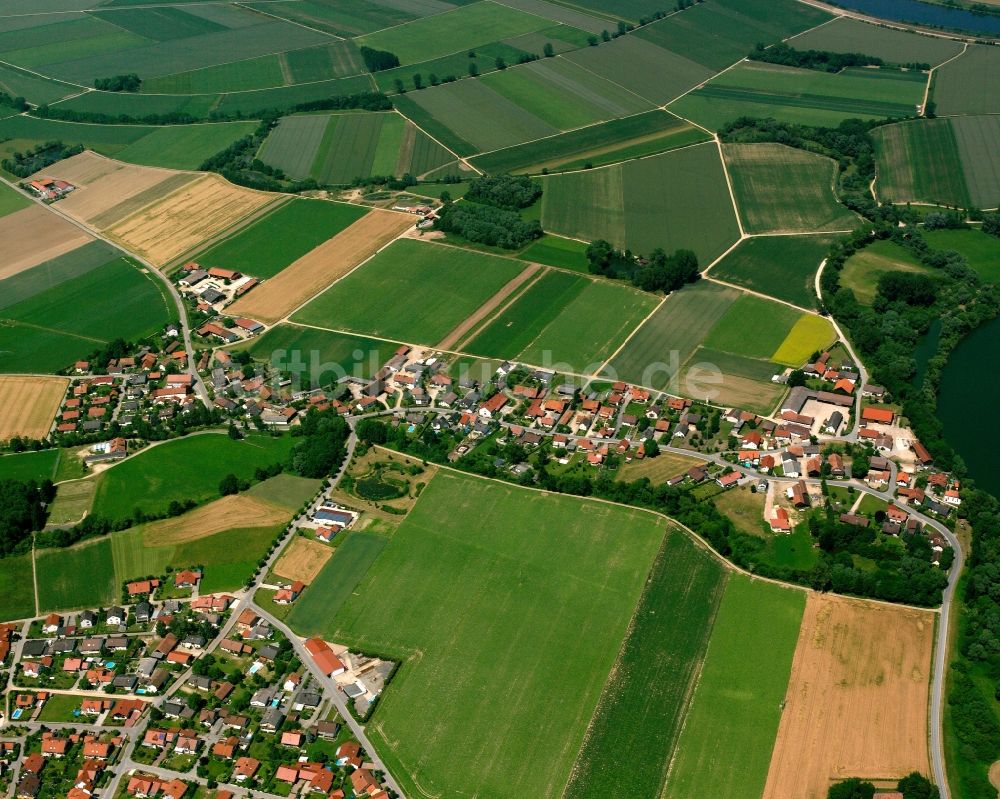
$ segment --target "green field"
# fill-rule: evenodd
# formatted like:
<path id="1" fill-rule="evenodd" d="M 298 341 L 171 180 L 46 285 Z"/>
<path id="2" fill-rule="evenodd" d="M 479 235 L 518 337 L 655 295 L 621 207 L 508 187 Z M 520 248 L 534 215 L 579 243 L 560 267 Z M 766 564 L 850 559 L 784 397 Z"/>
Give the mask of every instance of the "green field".
<path id="1" fill-rule="evenodd" d="M 848 258 L 840 274 L 840 283 L 844 287 L 852 290 L 857 300 L 863 304 L 870 305 L 874 299 L 879 278 L 886 273 L 895 271 L 918 272 L 928 272 L 928 268 L 922 265 L 908 250 L 888 240 L 877 240 Z"/>
<path id="2" fill-rule="evenodd" d="M 31 554 L 0 558 L 0 621 L 31 617 L 35 615 L 35 598 Z"/>
<path id="3" fill-rule="evenodd" d="M 315 496 L 322 484 L 320 480 L 305 478 L 291 474 L 283 473 L 254 485 L 245 493 L 286 509 L 291 513 L 298 511 L 304 504 Z"/>
<path id="4" fill-rule="evenodd" d="M 713 327 L 703 341 L 706 347 L 752 358 L 769 359 L 780 346 L 799 317 L 800 312 L 788 306 L 778 304 L 753 295 L 744 295 L 737 299 Z"/>
<path id="5" fill-rule="evenodd" d="M 713 622 L 727 580 L 724 568 L 714 556 L 693 543 L 684 533 L 673 529 L 668 535 L 635 614 L 635 619 L 589 728 L 587 738 L 579 753 L 567 795 L 582 799 L 597 799 L 610 796 L 660 796 L 668 769 L 710 638 L 714 641 Z"/>
<path id="6" fill-rule="evenodd" d="M 54 525 L 72 525 L 80 522 L 90 510 L 96 490 L 95 480 L 83 479 L 75 479 L 70 482 L 61 483 L 58 487 L 56 498 L 49 508 L 48 523 Z M 66 458 L 75 457 L 67 454 Z"/>
<path id="7" fill-rule="evenodd" d="M 698 799 L 709 796 L 719 799 L 758 799 L 763 793 L 805 604 L 805 592 L 758 581 L 736 573 L 728 581 L 717 616 L 697 688 L 678 743 L 665 794 L 676 799 Z"/>
<path id="8" fill-rule="evenodd" d="M 875 56 L 893 64 L 928 63 L 934 66 L 955 56 L 963 50 L 961 44 L 943 37 L 922 35 L 911 31 L 871 24 L 846 17 L 840 18 L 791 39 L 788 43 L 797 49 L 804 50 L 813 49 L 844 53 L 855 52 Z"/>
<path id="9" fill-rule="evenodd" d="M 218 485 L 223 477 L 232 472 L 242 479 L 252 479 L 256 468 L 284 461 L 295 441 L 290 437 L 253 436 L 236 442 L 224 435 L 206 434 L 190 436 L 156 445 L 127 459 L 99 476 L 93 511 L 94 515 L 114 520 L 131 518 L 136 507 L 147 513 L 164 513 L 171 501 L 192 500 L 199 503 L 218 497 Z"/>
<path id="10" fill-rule="evenodd" d="M 149 133 L 116 154 L 118 159 L 132 163 L 178 169 L 199 169 L 204 161 L 224 150 L 237 140 L 253 132 L 257 125 L 253 122 L 228 122 L 222 123 L 161 127 Z"/>
<path id="11" fill-rule="evenodd" d="M 665 19 L 638 29 L 636 35 L 715 71 L 721 70 L 744 58 L 758 43 L 767 44 L 775 43 L 794 33 L 805 30 L 830 19 L 825 12 L 788 0 L 719 0 L 706 4 L 697 4 L 681 13 L 668 15 Z"/>
<path id="12" fill-rule="evenodd" d="M 648 254 L 658 246 L 669 252 L 679 248 L 693 249 L 702 265 L 708 264 L 739 238 L 739 230 L 718 150 L 713 142 L 623 164 L 580 172 L 545 177 L 542 204 L 542 224 L 550 232 L 588 241 L 603 238 L 620 247 L 630 247 L 634 252 Z"/>
<path id="13" fill-rule="evenodd" d="M 119 587 L 116 583 L 111 541 L 107 536 L 68 548 L 38 550 L 36 554 L 38 575 L 39 605 L 42 612 L 80 608 L 105 607 L 116 600 L 119 594 Z"/>
<path id="14" fill-rule="evenodd" d="M 877 128 L 872 132 L 877 158 L 877 191 L 882 200 L 892 202 L 922 201 L 967 207 L 971 202 L 953 126 L 953 119 L 938 118 L 915 120 Z"/>
<path id="15" fill-rule="evenodd" d="M 255 359 L 267 362 L 301 381 L 303 388 L 328 386 L 342 377 L 351 376 L 368 379 L 390 358 L 398 344 L 285 323 L 270 329 L 262 336 L 255 338 L 248 349 Z"/>
<path id="16" fill-rule="evenodd" d="M 245 4 L 251 8 L 259 8 L 267 13 L 301 24 L 341 36 L 350 37 L 407 22 L 432 11 L 428 9 L 421 13 L 418 8 L 426 3 L 408 3 L 410 10 L 376 3 L 371 0 L 302 0 L 290 3 L 252 2 Z"/>
<path id="17" fill-rule="evenodd" d="M 970 267 L 976 271 L 984 282 L 995 283 L 1000 281 L 1000 239 L 977 230 L 935 230 L 924 232 L 924 237 L 933 250 L 956 250 L 966 257 Z"/>
<path id="18" fill-rule="evenodd" d="M 652 296 L 615 283 L 597 281 L 563 272 L 550 272 L 544 275 L 466 344 L 461 345 L 462 350 L 490 357 L 519 359 L 534 364 L 547 365 L 557 361 L 568 364 L 566 371 L 582 374 L 593 372 L 656 305 L 657 300 Z"/>
<path id="19" fill-rule="evenodd" d="M 0 184 L 0 217 L 5 216 L 28 206 L 31 205 L 31 200 L 23 193 L 5 184 Z"/>
<path id="20" fill-rule="evenodd" d="M 523 260 L 580 272 L 589 272 L 589 265 L 585 254 L 588 245 L 579 241 L 553 235 L 545 235 L 522 251 L 518 256 Z"/>
<path id="21" fill-rule="evenodd" d="M 397 79 L 402 83 L 405 92 L 416 88 L 415 75 L 420 75 L 424 87 L 431 85 L 429 76 L 434 75 L 442 82 L 451 82 L 451 79 L 466 77 L 470 69 L 475 69 L 478 75 L 483 75 L 497 71 L 496 59 L 501 58 L 505 64 L 516 64 L 522 56 L 527 54 L 526 50 L 512 44 L 522 38 L 516 37 L 506 42 L 496 42 L 476 47 L 474 50 L 453 52 L 447 55 L 421 62 L 414 65 L 407 65 L 376 72 L 372 77 L 378 89 L 387 94 L 398 94 Z M 536 33 L 524 35 L 530 37 L 543 36 L 548 28 Z M 540 45 L 537 50 L 539 55 L 544 45 Z"/>
<path id="22" fill-rule="evenodd" d="M 455 156 L 397 113 L 346 114 L 293 116 L 284 119 L 271 133 L 261 149 L 260 156 L 263 161 L 297 178 L 311 177 L 321 184 L 346 184 L 359 177 L 412 175 L 421 176 L 455 160 Z"/>
<path id="23" fill-rule="evenodd" d="M 176 312 L 159 280 L 141 271 L 123 256 L 70 278 L 48 290 L 35 293 L 3 309 L 0 325 L 0 371 L 41 373 L 58 371 L 116 337 L 134 340 L 154 333 L 175 316 Z"/>
<path id="24" fill-rule="evenodd" d="M 758 144 L 726 144 L 722 149 L 745 230 L 749 233 L 784 233 L 851 230 L 859 218 L 837 201 L 834 188 L 838 165 L 829 158 L 779 144 L 762 143 Z"/>
<path id="25" fill-rule="evenodd" d="M 364 532 L 351 532 L 337 547 L 334 553 L 300 599 L 296 601 L 288 618 L 289 625 L 298 632 L 304 635 L 322 634 L 326 629 L 328 620 L 334 616 L 351 596 L 389 541 L 382 536 Z"/>
<path id="26" fill-rule="evenodd" d="M 965 179 L 973 205 L 983 208 L 997 208 L 1000 204 L 1000 152 L 995 145 L 1000 134 L 1000 119 L 996 116 L 962 116 L 950 120 L 954 133 Z"/>
<path id="27" fill-rule="evenodd" d="M 29 452 L 0 456 L 0 480 L 8 479 L 41 481 L 45 479 L 53 479 L 54 474 L 60 454 L 60 449 L 48 449 L 35 452 Z"/>
<path id="28" fill-rule="evenodd" d="M 54 102 L 75 93 L 78 89 L 68 84 L 41 77 L 28 71 L 22 70 L 6 64 L 0 64 L 0 90 L 5 91 L 13 97 L 22 96 L 29 102 L 38 105 Z"/>
<path id="29" fill-rule="evenodd" d="M 359 45 L 393 52 L 402 64 L 415 64 L 459 51 L 473 50 L 478 46 L 552 26 L 550 21 L 488 0 L 484 0 L 443 13 L 410 22 L 360 37 L 357 41 Z"/>
<path id="30" fill-rule="evenodd" d="M 470 795 L 559 797 L 617 654 L 663 536 L 662 521 L 635 510 L 532 491 L 444 471 L 436 476 L 352 595 L 322 629 L 325 638 L 404 659 L 399 673 L 384 696 L 369 729 L 407 793 L 428 792 L 445 799 Z"/>
<path id="31" fill-rule="evenodd" d="M 710 269 L 711 277 L 741 286 L 807 308 L 815 306 L 817 301 L 814 284 L 814 277 L 821 261 L 825 258 L 836 236 L 771 236 L 750 238 L 743 241 Z"/>
<path id="32" fill-rule="evenodd" d="M 626 381 L 656 388 L 666 388 L 674 375 L 673 365 L 678 367 L 690 358 L 713 326 L 727 311 L 740 295 L 739 291 L 705 281 L 701 281 L 670 295 L 655 313 L 641 326 L 622 351 L 608 365 L 615 376 Z"/>
<path id="33" fill-rule="evenodd" d="M 927 76 L 922 73 L 851 69 L 836 74 L 756 62 L 746 62 L 723 74 L 672 104 L 669 110 L 712 130 L 718 130 L 726 123 L 742 116 L 762 118 L 773 117 L 779 121 L 819 126 L 835 126 L 847 118 L 875 119 L 912 116 L 923 97 Z"/>
<path id="34" fill-rule="evenodd" d="M 579 169 L 589 164 L 594 167 L 654 154 L 704 141 L 709 137 L 703 131 L 668 113 L 659 109 L 609 121 L 475 157 L 470 161 L 477 167 L 488 172 L 538 173 L 544 168 L 551 172 Z"/>
<path id="35" fill-rule="evenodd" d="M 932 95 L 932 100 L 936 103 L 938 115 L 979 114 L 991 114 L 1000 112 L 1000 95 L 994 90 L 1000 78 L 1000 52 L 994 47 L 971 45 L 965 53 L 936 71 Z"/>
<path id="36" fill-rule="evenodd" d="M 516 260 L 456 248 L 400 239 L 311 302 L 293 316 L 293 321 L 347 330 L 401 341 L 433 345 L 444 337 L 526 267 Z"/>
<path id="37" fill-rule="evenodd" d="M 340 203 L 301 199 L 295 199 L 278 206 L 263 217 L 198 256 L 198 261 L 207 266 L 217 266 L 234 269 L 261 278 L 271 278 L 299 258 L 365 215 L 366 210 L 362 207 Z"/>
<path id="38" fill-rule="evenodd" d="M 95 240 L 62 255 L 0 281 L 0 311 L 18 303 L 54 288 L 72 279 L 103 266 L 118 256 L 118 251 L 112 246 L 101 241 Z"/>

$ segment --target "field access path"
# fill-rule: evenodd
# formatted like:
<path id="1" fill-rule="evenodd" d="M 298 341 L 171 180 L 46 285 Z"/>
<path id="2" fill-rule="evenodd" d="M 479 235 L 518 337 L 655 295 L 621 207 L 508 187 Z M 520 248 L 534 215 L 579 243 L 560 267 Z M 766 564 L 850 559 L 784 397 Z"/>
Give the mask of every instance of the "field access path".
<path id="1" fill-rule="evenodd" d="M 189 355 L 186 372 L 192 379 L 195 392 L 205 407 L 211 408 L 211 401 L 207 390 L 198 372 L 193 356 L 194 352 L 187 312 L 180 294 L 167 276 L 159 269 L 143 258 L 125 249 L 119 244 L 58 209 L 56 203 L 48 204 L 38 198 L 31 196 L 32 201 L 84 232 L 89 236 L 99 240 L 140 264 L 166 287 L 174 303 L 185 348 Z M 1 176 L 0 181 L 22 196 L 28 196 L 14 183 Z"/>

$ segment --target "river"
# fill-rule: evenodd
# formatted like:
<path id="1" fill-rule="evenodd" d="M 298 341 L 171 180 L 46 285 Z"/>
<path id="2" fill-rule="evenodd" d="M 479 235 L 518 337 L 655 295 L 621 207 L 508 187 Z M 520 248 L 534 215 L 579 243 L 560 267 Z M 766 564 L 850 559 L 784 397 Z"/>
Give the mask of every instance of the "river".
<path id="1" fill-rule="evenodd" d="M 1000 449 L 1000 427 L 996 426 L 993 415 L 1000 406 L 1000 380 L 990 376 L 1000 350 L 1000 316 L 980 327 L 958 344 L 951 354 L 941 374 L 937 412 L 948 441 L 961 456 L 968 468 L 969 473 L 980 487 L 1000 498 L 1000 471 L 997 467 L 997 453 Z"/>
<path id="2" fill-rule="evenodd" d="M 967 32 L 979 35 L 1000 36 L 1000 16 L 984 14 L 976 14 L 968 10 L 922 2 L 918 0 L 832 0 L 832 4 L 886 20 Z"/>

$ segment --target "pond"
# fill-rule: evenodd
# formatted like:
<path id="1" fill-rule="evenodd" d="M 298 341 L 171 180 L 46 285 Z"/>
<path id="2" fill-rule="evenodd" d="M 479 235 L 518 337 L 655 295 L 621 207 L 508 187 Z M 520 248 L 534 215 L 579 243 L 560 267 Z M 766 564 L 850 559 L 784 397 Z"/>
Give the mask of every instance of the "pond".
<path id="1" fill-rule="evenodd" d="M 968 10 L 922 2 L 918 0 L 837 0 L 831 4 L 844 8 L 861 12 L 882 19 L 940 28 L 965 31 L 981 35 L 993 35 L 1000 36 L 1000 16 L 974 13 Z"/>
<path id="2" fill-rule="evenodd" d="M 1000 427 L 995 426 L 993 414 L 1000 405 L 1000 381 L 990 377 L 1000 355 L 1000 317 L 980 327 L 960 343 L 951 354 L 941 374 L 937 412 L 949 442 L 964 460 L 970 475 L 980 487 L 1000 498 L 1000 471 L 996 467 L 996 453 L 1000 447 Z"/>

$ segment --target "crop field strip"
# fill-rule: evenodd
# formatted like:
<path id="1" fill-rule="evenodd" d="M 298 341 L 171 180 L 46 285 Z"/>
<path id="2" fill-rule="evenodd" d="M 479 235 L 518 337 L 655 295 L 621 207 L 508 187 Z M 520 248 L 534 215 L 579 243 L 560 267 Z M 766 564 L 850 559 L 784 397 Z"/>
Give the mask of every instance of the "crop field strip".
<path id="1" fill-rule="evenodd" d="M 937 107 L 936 113 L 941 116 L 968 114 L 988 114 L 1000 112 L 1000 97 L 995 89 L 1000 81 L 1000 52 L 994 47 L 970 45 L 964 54 L 935 70 L 932 98 Z"/>
<path id="2" fill-rule="evenodd" d="M 832 159 L 779 144 L 725 144 L 722 149 L 746 233 L 802 233 L 851 230 L 860 218 L 837 201 L 834 188 L 838 167 Z"/>
<path id="3" fill-rule="evenodd" d="M 4 259 L 0 267 L 0 279 L 7 279 L 46 262 L 68 253 L 93 241 L 92 237 L 64 219 L 60 219 L 34 202 L 25 207 L 0 217 L 0 237 L 4 242 Z"/>
<path id="4" fill-rule="evenodd" d="M 0 376 L 0 442 L 7 442 L 16 437 L 42 440 L 47 436 L 64 397 L 68 383 L 65 378 Z"/>
<path id="5" fill-rule="evenodd" d="M 875 119 L 912 116 L 923 97 L 927 76 L 921 73 L 848 69 L 836 74 L 756 62 L 743 62 L 670 105 L 667 109 L 713 131 L 739 116 L 772 117 L 780 121 L 818 126 L 835 126 L 847 118 Z"/>
<path id="6" fill-rule="evenodd" d="M 392 355 L 398 344 L 391 342 L 286 323 L 270 328 L 263 336 L 256 337 L 248 349 L 253 357 L 269 361 L 280 357 L 285 360 L 275 364 L 303 383 L 308 382 L 309 388 L 327 385 L 343 376 L 355 376 L 362 379 L 370 379 Z M 318 372 L 312 368 L 312 356 L 325 366 L 326 371 Z"/>
<path id="7" fill-rule="evenodd" d="M 587 241 L 602 237 L 620 247 L 629 247 L 635 252 L 647 254 L 657 247 L 670 251 L 680 248 L 692 249 L 702 264 L 710 263 L 741 237 L 718 148 L 713 141 L 643 159 L 597 169 L 545 177 L 542 201 L 542 224 L 548 231 Z"/>
<path id="8" fill-rule="evenodd" d="M 443 797 L 496 793 L 551 797 L 560 796 L 665 532 L 660 521 L 646 513 L 563 496 L 547 495 L 451 472 L 438 472 L 355 591 L 335 615 L 321 623 L 323 636 L 362 649 L 391 653 L 405 660 L 368 730 L 409 793 L 419 789 Z M 497 699 L 486 704 L 470 698 L 485 691 Z M 426 613 L 427 602 L 434 602 L 435 614 Z"/>
<path id="9" fill-rule="evenodd" d="M 565 795 L 586 799 L 615 795 L 660 796 L 666 775 L 710 639 L 714 637 L 713 622 L 727 583 L 726 570 L 716 559 L 681 532 L 672 528 L 667 534 L 634 615 L 633 621 L 581 747 Z"/>
<path id="10" fill-rule="evenodd" d="M 793 37 L 787 43 L 799 50 L 813 49 L 844 53 L 849 52 L 858 52 L 878 57 L 889 63 L 895 64 L 928 63 L 933 67 L 954 57 L 962 52 L 962 44 L 944 37 L 925 35 L 910 31 L 878 25 L 847 17 L 839 17 L 826 24 Z"/>
<path id="11" fill-rule="evenodd" d="M 413 4 L 413 11 L 405 10 L 395 5 L 383 5 L 367 0 L 303 0 L 299 2 L 276 3 L 272 2 L 246 2 L 248 8 L 260 8 L 275 16 L 338 36 L 350 37 L 402 24 L 422 16 Z"/>
<path id="12" fill-rule="evenodd" d="M 709 795 L 720 799 L 758 799 L 763 792 L 788 684 L 806 600 L 806 591 L 755 580 L 742 574 L 732 574 L 726 584 L 698 682 L 673 758 L 664 794 L 672 799 L 700 799 Z"/>
<path id="13" fill-rule="evenodd" d="M 10 555 L 0 560 L 0 620 L 8 620 L 32 617 L 35 613 L 35 591 L 33 577 L 32 555 L 29 553 L 21 555 Z"/>
<path id="14" fill-rule="evenodd" d="M 877 162 L 877 192 L 883 200 L 895 202 L 938 202 L 966 207 L 971 202 L 951 118 L 915 120 L 877 128 L 873 132 Z"/>

